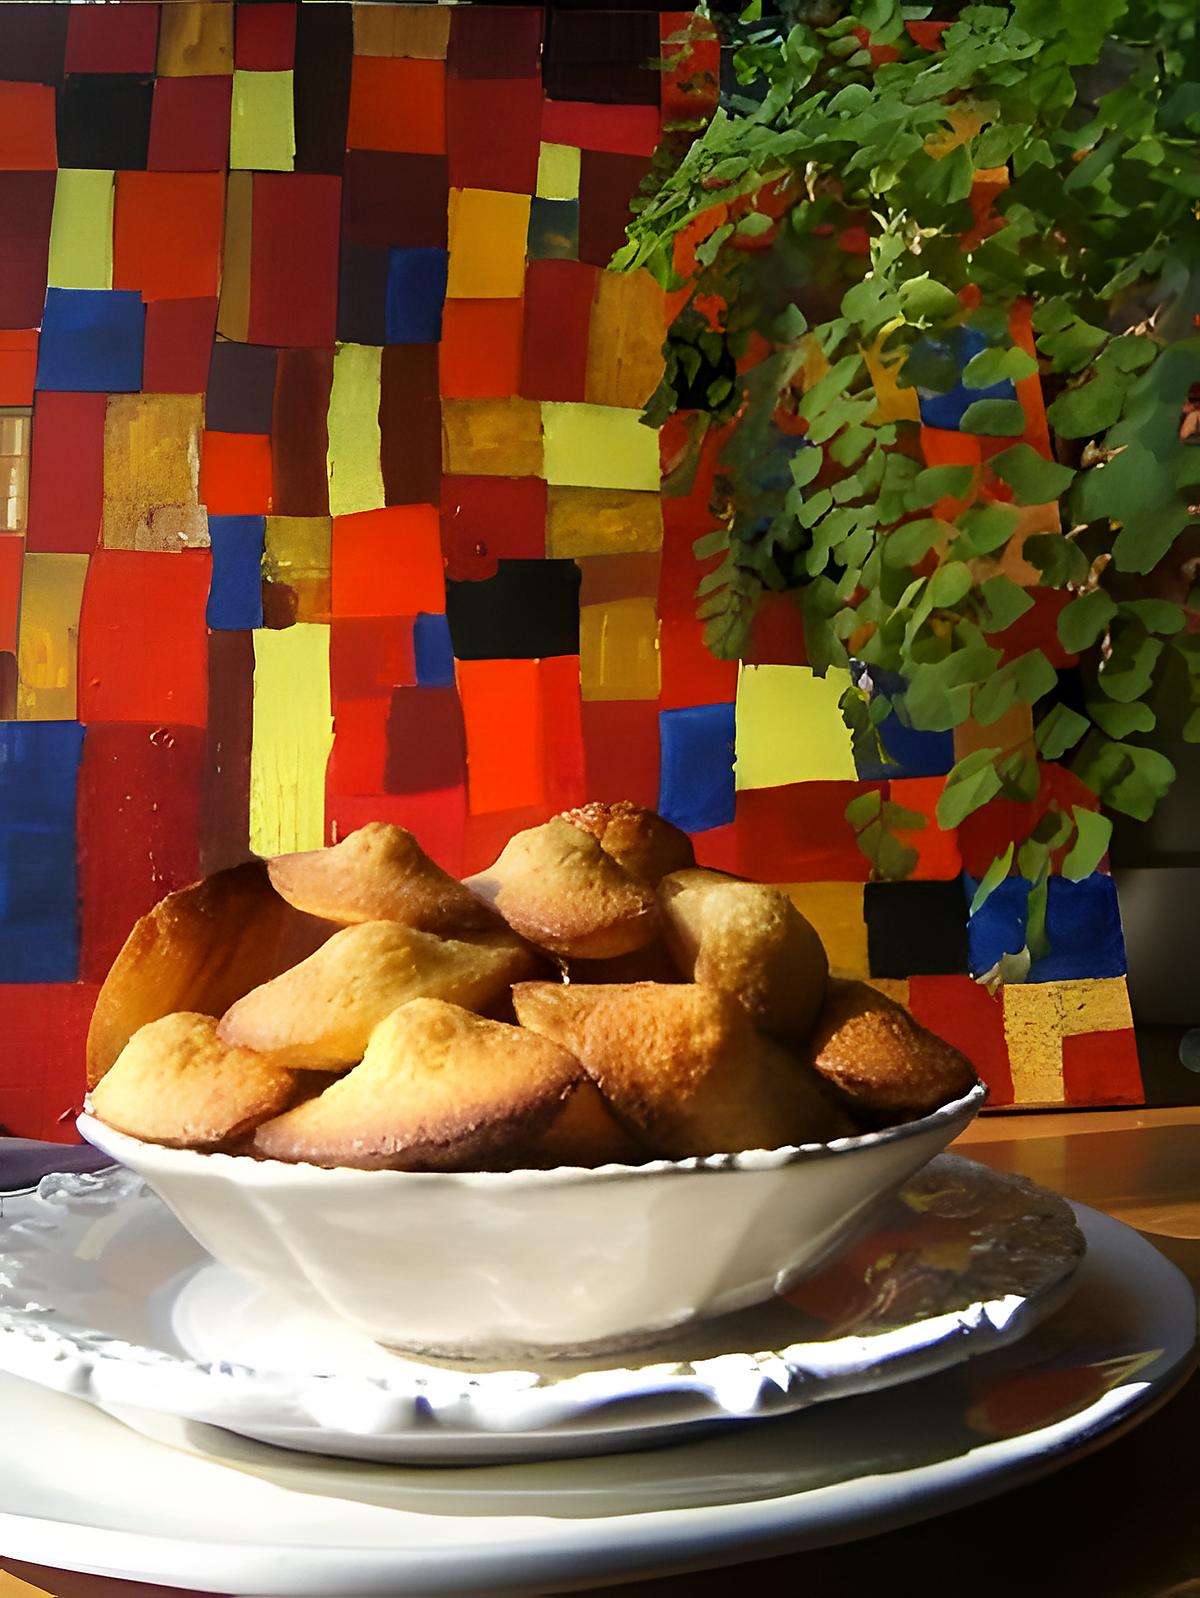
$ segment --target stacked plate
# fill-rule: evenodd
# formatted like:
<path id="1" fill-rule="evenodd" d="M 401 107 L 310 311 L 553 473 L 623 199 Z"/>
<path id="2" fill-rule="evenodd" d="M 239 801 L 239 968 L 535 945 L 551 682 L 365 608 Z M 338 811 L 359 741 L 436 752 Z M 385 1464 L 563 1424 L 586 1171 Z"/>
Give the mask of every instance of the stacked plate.
<path id="1" fill-rule="evenodd" d="M 993 1493 L 1050 1468 L 1132 1422 L 1173 1391 L 1192 1366 L 1195 1316 L 1190 1287 L 1155 1249 L 1120 1224 L 1013 1178 L 945 1154 L 930 1163 L 831 1267 L 764 1305 L 695 1326 L 643 1352 L 498 1368 L 402 1356 L 215 1263 L 132 1172 L 58 1173 L 0 1208 L 0 1546 L 13 1558 L 228 1594 L 534 1593 L 732 1561 L 869 1534 Z"/>

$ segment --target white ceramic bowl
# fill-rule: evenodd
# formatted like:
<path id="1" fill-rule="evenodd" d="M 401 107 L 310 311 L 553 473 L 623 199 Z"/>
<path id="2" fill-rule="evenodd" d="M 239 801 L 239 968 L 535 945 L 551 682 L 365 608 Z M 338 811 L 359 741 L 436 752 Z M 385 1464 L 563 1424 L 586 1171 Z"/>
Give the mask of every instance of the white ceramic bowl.
<path id="1" fill-rule="evenodd" d="M 335 1169 L 165 1148 L 118 1133 L 85 1112 L 76 1123 L 87 1141 L 138 1173 L 219 1262 L 308 1307 L 341 1318 L 384 1345 L 435 1356 L 496 1361 L 609 1351 L 651 1343 L 685 1323 L 743 1309 L 787 1288 L 819 1267 L 856 1235 L 875 1208 L 954 1138 L 973 1118 L 986 1093 L 981 1085 L 914 1123 L 831 1143 L 634 1166 L 459 1174 Z"/>

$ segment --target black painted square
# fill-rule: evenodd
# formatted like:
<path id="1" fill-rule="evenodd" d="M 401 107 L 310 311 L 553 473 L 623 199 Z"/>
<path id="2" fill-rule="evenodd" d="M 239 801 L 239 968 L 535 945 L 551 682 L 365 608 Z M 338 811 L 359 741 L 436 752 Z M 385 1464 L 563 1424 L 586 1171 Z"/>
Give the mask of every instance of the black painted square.
<path id="1" fill-rule="evenodd" d="M 446 610 L 455 656 L 459 660 L 537 658 L 578 654 L 580 570 L 573 560 L 500 560 L 495 576 L 477 581 L 446 581 Z"/>
<path id="2" fill-rule="evenodd" d="M 865 886 L 864 911 L 868 934 L 869 969 L 872 977 L 903 978 L 910 976 L 964 973 L 968 970 L 967 903 L 960 879 L 950 881 L 870 883 Z"/>

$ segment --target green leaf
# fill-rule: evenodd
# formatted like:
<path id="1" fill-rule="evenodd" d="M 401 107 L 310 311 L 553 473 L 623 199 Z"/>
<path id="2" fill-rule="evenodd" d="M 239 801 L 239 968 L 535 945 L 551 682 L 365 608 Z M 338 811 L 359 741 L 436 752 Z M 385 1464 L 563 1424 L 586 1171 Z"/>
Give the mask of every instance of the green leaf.
<path id="1" fill-rule="evenodd" d="M 1007 878 L 1011 867 L 1014 853 L 1014 844 L 1010 840 L 1003 854 L 993 859 L 979 883 L 969 909 L 968 916 L 975 916 L 1000 884 Z"/>
<path id="2" fill-rule="evenodd" d="M 981 399 L 968 406 L 960 419 L 959 430 L 965 434 L 975 434 L 987 437 L 1017 437 L 1024 432 L 1026 423 L 1023 409 L 1019 401 L 1006 399 Z"/>
<path id="3" fill-rule="evenodd" d="M 984 632 L 991 634 L 1003 632 L 1032 607 L 1034 602 L 1029 592 L 1003 573 L 999 573 L 983 583 L 979 589 L 984 608 L 982 623 Z"/>
<path id="4" fill-rule="evenodd" d="M 799 488 L 807 487 L 820 472 L 824 458 L 824 452 L 820 447 L 810 446 L 796 450 L 790 459 L 789 468 L 794 485 Z"/>
<path id="5" fill-rule="evenodd" d="M 1076 316 L 1061 329 L 1041 334 L 1037 341 L 1038 350 L 1050 360 L 1054 373 L 1073 373 L 1086 366 L 1105 343 L 1109 335 L 1103 328 L 1094 327 Z"/>
<path id="6" fill-rule="evenodd" d="M 1060 613 L 1057 626 L 1058 636 L 1063 646 L 1068 652 L 1077 654 L 1088 648 L 1099 639 L 1116 613 L 1116 605 L 1108 593 L 1100 588 L 1076 597 Z"/>
<path id="7" fill-rule="evenodd" d="M 952 349 L 943 341 L 923 337 L 917 341 L 906 354 L 898 378 L 898 385 L 903 388 L 917 387 L 932 393 L 945 393 L 955 388 L 959 382 L 960 368 Z"/>
<path id="8" fill-rule="evenodd" d="M 970 491 L 975 475 L 974 467 L 966 466 L 944 466 L 923 469 L 918 473 L 908 497 L 910 509 L 922 508 L 933 504 L 941 498 L 961 498 Z"/>
<path id="9" fill-rule="evenodd" d="M 1187 621 L 1186 613 L 1181 606 L 1161 599 L 1122 600 L 1118 606 L 1121 616 L 1133 616 L 1148 632 L 1169 635 L 1182 631 Z"/>
<path id="10" fill-rule="evenodd" d="M 1087 557 L 1074 541 L 1061 534 L 1036 534 L 1025 540 L 1022 551 L 1024 558 L 1040 572 L 1046 587 L 1060 589 L 1071 583 L 1082 583 L 1087 577 L 1090 568 Z"/>
<path id="11" fill-rule="evenodd" d="M 968 362 L 962 374 L 963 385 L 968 388 L 986 388 L 1005 380 L 1017 382 L 1036 373 L 1038 369 L 1037 361 L 1017 346 L 1010 346 L 1005 348 L 993 347 L 981 351 Z"/>
<path id="12" fill-rule="evenodd" d="M 886 565 L 894 568 L 914 566 L 941 539 L 952 535 L 953 529 L 949 524 L 934 518 L 925 518 L 903 524 L 888 534 L 883 544 L 883 558 Z"/>
<path id="13" fill-rule="evenodd" d="M 1108 739 L 1098 732 L 1088 737 L 1072 764 L 1073 772 L 1110 807 L 1139 820 L 1148 820 L 1160 799 L 1164 797 L 1174 779 L 1175 771 L 1170 761 L 1156 750 Z"/>
<path id="14" fill-rule="evenodd" d="M 963 514 L 959 520 L 961 534 L 973 552 L 980 555 L 991 554 L 1009 541 L 1019 521 L 1019 513 L 1013 506 L 997 502 L 990 502 L 972 508 Z"/>
<path id="15" fill-rule="evenodd" d="M 1127 704 L 1109 700 L 1097 700 L 1088 703 L 1088 711 L 1096 725 L 1113 739 L 1122 739 L 1135 732 L 1149 732 L 1156 726 L 1156 716 L 1149 706 L 1137 700 Z"/>
<path id="16" fill-rule="evenodd" d="M 1054 704 L 1037 724 L 1035 736 L 1039 751 L 1046 760 L 1056 761 L 1069 749 L 1076 745 L 1090 726 L 1087 719 L 1060 701 Z"/>
<path id="17" fill-rule="evenodd" d="M 1047 417 L 1057 433 L 1064 438 L 1083 438 L 1102 433 L 1120 419 L 1124 405 L 1125 391 L 1107 378 L 1096 376 L 1081 386 L 1065 391 L 1048 407 Z"/>
<path id="18" fill-rule="evenodd" d="M 928 587 L 928 592 L 934 606 L 940 608 L 950 608 L 956 605 L 972 588 L 972 576 L 969 568 L 964 562 L 952 562 L 941 567 L 932 575 Z"/>
<path id="19" fill-rule="evenodd" d="M 945 831 L 953 830 L 970 815 L 987 803 L 1000 792 L 1001 782 L 994 764 L 1002 752 L 999 748 L 979 749 L 957 763 L 948 776 L 937 805 L 938 826 Z"/>
<path id="20" fill-rule="evenodd" d="M 1049 953 L 1050 946 L 1046 931 L 1046 919 L 1048 900 L 1048 878 L 1043 874 L 1032 886 L 1026 902 L 1026 926 L 1025 930 L 1026 946 L 1032 961 L 1042 958 Z"/>
<path id="21" fill-rule="evenodd" d="M 954 205 L 970 196 L 974 179 L 974 168 L 968 148 L 961 144 L 939 159 L 926 156 L 915 182 L 915 187 L 926 199 L 941 205 Z"/>
<path id="22" fill-rule="evenodd" d="M 1047 459 L 1029 444 L 1021 442 L 995 456 L 989 464 L 996 473 L 1013 491 L 1019 503 L 1026 505 L 1042 505 L 1056 500 L 1068 489 L 1076 474 L 1070 469 Z"/>
<path id="23" fill-rule="evenodd" d="M 943 284 L 932 278 L 926 273 L 901 284 L 899 292 L 901 304 L 908 319 L 938 322 L 962 313 L 962 306 L 955 294 Z"/>
<path id="24" fill-rule="evenodd" d="M 1126 630 L 1119 635 L 1109 659 L 1102 662 L 1097 675 L 1097 681 L 1104 694 L 1115 702 L 1127 703 L 1143 698 L 1149 692 L 1155 667 L 1165 647 L 1163 641 L 1136 631 L 1132 632 Z"/>
<path id="25" fill-rule="evenodd" d="M 766 213 L 758 211 L 750 211 L 738 221 L 735 232 L 741 236 L 755 237 L 765 235 L 775 224 L 775 220 Z"/>
<path id="26" fill-rule="evenodd" d="M 1073 805 L 1072 810 L 1076 828 L 1076 839 L 1062 863 L 1061 874 L 1070 881 L 1078 881 L 1090 875 L 1096 870 L 1108 847 L 1112 831 L 1112 821 L 1097 812 Z"/>

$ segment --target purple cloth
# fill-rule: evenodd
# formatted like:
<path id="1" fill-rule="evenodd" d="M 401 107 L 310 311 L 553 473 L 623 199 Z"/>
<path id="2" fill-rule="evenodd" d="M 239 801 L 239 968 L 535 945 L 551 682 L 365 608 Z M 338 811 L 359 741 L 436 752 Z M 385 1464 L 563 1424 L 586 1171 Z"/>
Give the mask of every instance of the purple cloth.
<path id="1" fill-rule="evenodd" d="M 97 1172 L 114 1164 L 109 1156 L 87 1145 L 66 1145 L 9 1137 L 0 1137 L 0 1193 L 18 1191 L 33 1187 L 46 1175 L 61 1172 Z"/>

